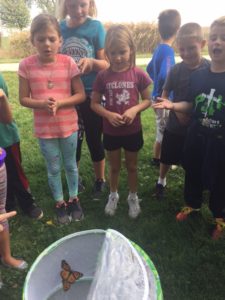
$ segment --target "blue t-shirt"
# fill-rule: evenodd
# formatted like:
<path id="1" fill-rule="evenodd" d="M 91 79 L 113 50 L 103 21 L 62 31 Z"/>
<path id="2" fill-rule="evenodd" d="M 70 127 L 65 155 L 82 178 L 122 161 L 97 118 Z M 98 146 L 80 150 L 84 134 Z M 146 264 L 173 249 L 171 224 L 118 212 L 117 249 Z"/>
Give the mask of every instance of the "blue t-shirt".
<path id="1" fill-rule="evenodd" d="M 105 36 L 105 31 L 103 26 L 100 21 L 91 19 L 92 18 L 88 18 L 84 23 L 77 27 L 71 28 L 67 26 L 66 20 L 63 20 L 60 24 L 63 39 L 63 43 L 61 49 L 61 53 L 71 56 L 77 64 L 80 59 L 85 57 L 92 58 L 97 58 L 97 51 L 104 48 Z M 83 82 L 85 89 L 87 93 L 91 92 L 92 88 L 93 82 L 96 76 L 96 72 L 92 72 L 84 75 L 83 74 L 81 78 Z"/>
<path id="2" fill-rule="evenodd" d="M 152 93 L 153 100 L 161 96 L 163 89 L 164 84 L 168 73 L 172 66 L 175 64 L 174 51 L 172 47 L 166 44 L 159 44 L 157 48 L 155 50 L 153 54 L 153 56 L 151 60 L 147 66 L 147 72 L 154 83 L 154 87 Z"/>

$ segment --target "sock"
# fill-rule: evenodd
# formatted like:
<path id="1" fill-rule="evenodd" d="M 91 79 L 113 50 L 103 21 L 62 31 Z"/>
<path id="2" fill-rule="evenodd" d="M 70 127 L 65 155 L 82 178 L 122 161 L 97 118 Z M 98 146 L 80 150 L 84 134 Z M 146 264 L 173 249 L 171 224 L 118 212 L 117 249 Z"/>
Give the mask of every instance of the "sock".
<path id="1" fill-rule="evenodd" d="M 163 180 L 160 176 L 158 179 L 158 184 L 161 184 L 164 188 L 166 185 L 166 176 Z"/>
<path id="2" fill-rule="evenodd" d="M 129 192 L 129 197 L 134 198 L 138 197 L 137 196 L 137 192 L 131 193 L 133 192 Z"/>
<path id="3" fill-rule="evenodd" d="M 110 194 L 114 199 L 114 197 L 117 198 L 118 196 L 118 192 L 117 191 L 115 192 L 110 192 Z"/>

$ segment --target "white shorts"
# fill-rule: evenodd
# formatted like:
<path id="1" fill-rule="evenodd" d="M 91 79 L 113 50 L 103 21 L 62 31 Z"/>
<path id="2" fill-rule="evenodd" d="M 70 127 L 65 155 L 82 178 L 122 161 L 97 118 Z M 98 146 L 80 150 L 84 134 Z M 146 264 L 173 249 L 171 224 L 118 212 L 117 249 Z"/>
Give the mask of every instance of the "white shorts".
<path id="1" fill-rule="evenodd" d="M 156 142 L 160 143 L 162 142 L 163 134 L 165 129 L 169 114 L 169 110 L 163 109 L 155 109 L 156 121 Z"/>

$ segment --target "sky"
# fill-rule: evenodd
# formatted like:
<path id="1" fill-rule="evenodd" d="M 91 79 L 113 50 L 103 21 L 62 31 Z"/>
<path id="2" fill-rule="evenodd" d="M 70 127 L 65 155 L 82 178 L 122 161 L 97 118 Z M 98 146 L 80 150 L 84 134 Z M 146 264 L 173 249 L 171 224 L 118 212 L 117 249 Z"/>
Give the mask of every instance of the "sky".
<path id="1" fill-rule="evenodd" d="M 116 22 L 139 22 L 143 21 L 152 22 L 157 22 L 157 18 L 160 12 L 165 9 L 176 9 L 180 12 L 182 20 L 182 24 L 189 22 L 196 22 L 203 26 L 209 26 L 214 20 L 223 15 L 225 15 L 225 11 L 223 12 L 222 6 L 224 5 L 222 0 L 214 0 L 210 1 L 202 0 L 186 0 L 188 1 L 180 0 L 128 0 L 95 0 L 98 11 L 98 19 L 103 22 L 109 21 Z"/>

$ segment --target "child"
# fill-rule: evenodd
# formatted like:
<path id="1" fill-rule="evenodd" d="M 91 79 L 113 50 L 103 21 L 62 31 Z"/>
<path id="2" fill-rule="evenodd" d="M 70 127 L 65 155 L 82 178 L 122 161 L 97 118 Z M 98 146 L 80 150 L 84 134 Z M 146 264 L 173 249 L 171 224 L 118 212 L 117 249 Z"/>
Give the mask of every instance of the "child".
<path id="1" fill-rule="evenodd" d="M 0 147 L 0 251 L 1 263 L 7 267 L 14 268 L 19 270 L 23 270 L 27 268 L 27 263 L 23 260 L 14 258 L 11 254 L 10 245 L 10 241 L 9 228 L 7 220 L 7 216 L 11 216 L 15 215 L 15 211 L 6 214 L 5 207 L 6 202 L 7 184 L 7 180 L 6 169 L 4 161 L 5 160 L 6 152 Z M 12 121 L 12 116 L 11 112 L 6 95 L 2 89 L 0 89 L 0 122 L 11 125 Z"/>
<path id="2" fill-rule="evenodd" d="M 139 200 L 137 194 L 137 163 L 138 151 L 143 147 L 143 140 L 140 117 L 140 112 L 144 110 L 150 106 L 149 92 L 150 90 L 149 86 L 151 82 L 150 78 L 140 69 L 135 66 L 135 48 L 131 33 L 124 25 L 116 25 L 109 28 L 106 37 L 105 51 L 110 64 L 110 68 L 99 73 L 93 88 L 93 94 L 91 108 L 97 113 L 103 117 L 103 140 L 104 146 L 107 151 L 110 168 L 110 193 L 107 204 L 105 208 L 105 213 L 111 216 L 115 214 L 119 198 L 118 189 L 118 181 L 121 165 L 121 148 L 124 148 L 126 165 L 128 176 L 129 195 L 127 200 L 129 205 L 129 217 L 136 218 L 140 212 Z M 106 97 L 105 108 L 101 104 L 102 94 Z M 139 94 L 140 94 L 143 102 L 139 103 Z"/>
<path id="3" fill-rule="evenodd" d="M 168 99 L 171 92 L 173 92 L 173 102 L 179 102 L 187 99 L 188 86 L 189 82 L 189 78 L 192 72 L 198 69 L 205 67 L 209 65 L 209 61 L 201 57 L 201 51 L 205 45 L 202 29 L 197 23 L 187 23 L 179 29 L 176 40 L 178 50 L 182 61 L 174 66 L 170 71 L 163 89 L 162 97 Z M 170 111 L 163 137 L 161 148 L 160 165 L 160 173 L 156 187 L 156 196 L 160 201 L 164 195 L 164 189 L 166 185 L 166 175 L 171 165 L 177 165 L 181 163 L 183 151 L 184 142 L 188 124 L 189 122 L 189 117 L 187 114 L 183 114 L 172 111 Z"/>
<path id="4" fill-rule="evenodd" d="M 18 133 L 18 129 L 15 122 L 12 118 L 12 114 L 9 107 L 8 102 L 6 102 L 4 106 L 2 102 L 0 109 L 2 122 L 0 119 L 0 147 L 4 148 L 7 154 L 5 161 L 6 168 L 7 172 L 7 187 L 6 210 L 11 211 L 15 209 L 15 200 L 17 200 L 20 207 L 23 212 L 28 216 L 34 219 L 38 219 L 42 218 L 43 214 L 41 208 L 36 205 L 33 197 L 30 191 L 28 179 L 27 179 L 22 166 L 19 135 Z M 6 84 L 3 78 L 0 73 L 0 89 L 7 101 L 8 93 L 8 89 Z M 4 121 L 6 114 L 6 110 L 11 117 L 11 120 L 6 123 Z"/>
<path id="5" fill-rule="evenodd" d="M 209 67 L 195 71 L 190 78 L 190 82 L 189 95 L 186 101 L 178 103 L 172 103 L 165 99 L 158 99 L 163 102 L 153 105 L 157 108 L 166 108 L 174 111 L 187 112 L 192 106 L 193 112 L 193 116 L 187 134 L 184 151 L 185 184 L 184 191 L 184 197 L 187 206 L 177 214 L 177 220 L 182 221 L 188 218 L 190 214 L 200 210 L 202 203 L 203 189 L 209 189 L 209 207 L 215 219 L 216 226 L 213 231 L 212 238 L 217 240 L 225 231 L 225 191 L 224 187 L 225 177 L 224 173 L 225 167 L 225 87 L 224 83 L 225 79 L 225 17 L 221 17 L 213 22 L 210 28 L 208 44 L 208 49 L 211 60 L 211 64 Z"/>
<path id="6" fill-rule="evenodd" d="M 26 58 L 21 61 L 19 67 L 19 92 L 20 102 L 23 106 L 28 107 L 33 109 L 34 117 L 34 126 L 35 136 L 38 138 L 41 151 L 46 161 L 49 185 L 56 203 L 56 213 L 58 222 L 62 224 L 67 224 L 70 220 L 68 214 L 76 221 L 83 219 L 83 212 L 77 196 L 78 192 L 78 176 L 76 162 L 77 130 L 78 130 L 77 119 L 77 114 L 74 105 L 82 102 L 85 98 L 83 86 L 79 76 L 79 71 L 75 62 L 69 57 L 58 53 L 61 43 L 61 35 L 59 25 L 55 17 L 47 14 L 41 14 L 33 19 L 31 26 L 31 41 L 33 45 L 37 50 L 37 54 Z M 69 191 L 69 200 L 66 204 L 63 194 L 61 176 L 61 159 L 65 169 L 67 183 Z M 73 96 L 71 96 L 71 86 L 73 91 Z"/>
<path id="7" fill-rule="evenodd" d="M 104 54 L 104 48 L 105 32 L 103 26 L 99 21 L 91 18 L 96 16 L 96 8 L 94 0 L 61 0 L 61 8 L 60 17 L 64 19 L 60 24 L 62 33 L 63 41 L 61 52 L 70 56 L 77 62 L 82 75 L 81 78 L 85 87 L 86 97 L 86 101 L 78 106 L 79 116 L 79 121 L 80 125 L 83 124 L 87 143 L 93 164 L 95 175 L 95 182 L 93 188 L 94 195 L 93 196 L 94 200 L 98 200 L 105 187 L 105 178 L 104 174 L 105 170 L 105 161 L 104 148 L 102 142 L 102 118 L 93 112 L 90 107 L 90 97 L 92 90 L 92 86 L 97 73 L 99 71 L 108 67 Z M 78 140 L 77 162 L 79 163 L 81 155 L 81 151 L 82 135 Z"/>
<path id="8" fill-rule="evenodd" d="M 179 28 L 181 23 L 181 19 L 180 15 L 178 11 L 173 9 L 168 9 L 160 13 L 158 19 L 158 28 L 161 39 L 161 42 L 155 50 L 153 56 L 151 60 L 147 66 L 147 71 L 154 83 L 152 94 L 153 101 L 162 94 L 163 86 L 167 75 L 171 67 L 175 64 L 174 51 L 171 46 L 175 40 L 176 34 Z M 153 158 L 151 162 L 152 166 L 159 166 L 160 162 L 161 144 L 166 121 L 167 119 L 167 112 L 164 110 L 155 109 L 156 121 L 156 140 L 153 147 Z"/>

